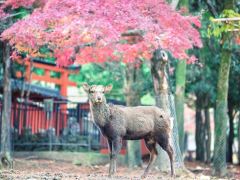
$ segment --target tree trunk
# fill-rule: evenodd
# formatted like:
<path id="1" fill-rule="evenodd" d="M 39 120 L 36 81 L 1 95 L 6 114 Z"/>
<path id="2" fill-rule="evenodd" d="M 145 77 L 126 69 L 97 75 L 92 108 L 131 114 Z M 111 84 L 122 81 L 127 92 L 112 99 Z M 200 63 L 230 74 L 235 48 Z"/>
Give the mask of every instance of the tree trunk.
<path id="1" fill-rule="evenodd" d="M 234 121 L 233 112 L 233 107 L 232 109 L 231 105 L 227 106 L 230 108 L 228 108 L 229 124 L 229 131 L 227 145 L 227 162 L 228 162 L 232 163 L 233 161 L 233 148 L 234 132 L 234 128 L 233 119 Z"/>
<path id="2" fill-rule="evenodd" d="M 184 148 L 184 105 L 185 93 L 186 75 L 186 60 L 178 60 L 176 68 L 176 88 L 175 97 L 176 115 L 178 124 L 179 142 L 180 149 L 183 154 Z M 189 0 L 180 0 L 179 2 L 179 6 L 177 7 L 181 8 L 184 7 L 188 12 L 189 8 Z M 186 14 L 188 14 L 187 11 Z"/>
<path id="3" fill-rule="evenodd" d="M 184 106 L 185 92 L 186 74 L 186 60 L 179 60 L 177 64 L 176 71 L 176 86 L 175 99 L 176 113 L 178 124 L 179 142 L 180 147 L 182 154 L 184 150 Z"/>
<path id="4" fill-rule="evenodd" d="M 204 127 L 202 114 L 201 103 L 200 97 L 197 97 L 196 104 L 196 129 L 195 133 L 196 147 L 196 160 L 201 161 L 203 162 L 204 160 Z"/>
<path id="5" fill-rule="evenodd" d="M 240 113 L 239 111 L 238 120 L 238 163 L 240 166 Z"/>
<path id="6" fill-rule="evenodd" d="M 136 83 L 138 83 L 138 75 L 140 70 L 136 67 L 134 63 L 130 64 L 129 62 L 126 67 L 126 76 L 125 89 L 126 105 L 129 106 L 135 106 L 140 105 L 140 97 L 139 90 L 135 87 Z M 127 141 L 127 151 L 126 160 L 128 167 L 132 168 L 137 166 L 141 166 L 142 165 L 141 152 L 141 145 L 140 140 L 130 141 L 131 140 Z"/>
<path id="7" fill-rule="evenodd" d="M 205 153 L 206 154 L 205 157 L 206 157 L 205 161 L 208 165 L 211 161 L 211 132 L 210 117 L 209 109 L 207 108 L 204 109 L 205 119 L 205 145 L 206 143 L 205 148 L 206 146 Z"/>
<path id="8" fill-rule="evenodd" d="M 214 174 L 220 176 L 225 176 L 227 172 L 226 159 L 226 135 L 228 118 L 227 109 L 228 104 L 227 103 L 228 90 L 229 74 L 230 67 L 231 61 L 231 56 L 232 52 L 231 49 L 226 49 L 222 47 L 221 60 L 220 64 L 218 77 L 217 92 L 216 108 L 215 115 L 215 134 L 214 153 L 214 157 L 213 161 L 214 165 Z M 226 40 L 231 41 L 227 35 L 228 34 L 223 34 L 223 40 Z"/>
<path id="9" fill-rule="evenodd" d="M 4 167 L 11 168 L 12 168 L 11 145 L 11 125 L 10 121 L 11 111 L 11 98 L 12 100 L 11 93 L 11 71 L 10 67 L 11 63 L 10 56 L 10 48 L 8 44 L 4 42 L 0 42 L 2 43 L 3 50 L 3 59 L 4 75 L 3 79 L 4 77 L 3 100 L 3 106 L 1 124 L 1 141 L 0 168 Z"/>
<path id="10" fill-rule="evenodd" d="M 179 7 L 186 7 L 188 10 L 189 6 L 189 0 L 180 0 L 179 3 Z"/>

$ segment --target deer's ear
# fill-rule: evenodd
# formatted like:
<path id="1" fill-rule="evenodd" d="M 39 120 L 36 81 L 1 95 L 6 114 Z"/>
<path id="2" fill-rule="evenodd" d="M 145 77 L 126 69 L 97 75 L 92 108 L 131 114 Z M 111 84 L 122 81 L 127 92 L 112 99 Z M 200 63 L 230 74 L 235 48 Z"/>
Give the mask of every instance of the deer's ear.
<path id="1" fill-rule="evenodd" d="M 104 92 L 107 93 L 111 91 L 113 86 L 111 85 L 106 86 L 104 88 Z"/>
<path id="2" fill-rule="evenodd" d="M 82 86 L 84 90 L 84 91 L 88 93 L 89 91 L 90 86 L 86 83 L 83 83 Z"/>

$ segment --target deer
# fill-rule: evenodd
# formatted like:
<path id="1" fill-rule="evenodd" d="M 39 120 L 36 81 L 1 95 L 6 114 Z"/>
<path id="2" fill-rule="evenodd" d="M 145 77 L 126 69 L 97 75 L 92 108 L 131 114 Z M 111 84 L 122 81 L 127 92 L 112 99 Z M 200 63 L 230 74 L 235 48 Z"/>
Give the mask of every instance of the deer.
<path id="1" fill-rule="evenodd" d="M 85 91 L 88 95 L 89 102 L 90 106 L 90 111 L 92 115 L 94 122 L 100 130 L 103 136 L 107 138 L 109 150 L 110 159 L 109 172 L 109 177 L 115 174 L 117 169 L 117 157 L 121 149 L 122 145 L 122 140 L 135 140 L 144 139 L 145 144 L 150 153 L 150 159 L 146 168 L 141 178 L 145 178 L 152 167 L 156 159 L 158 154 L 156 146 L 159 145 L 166 151 L 169 157 L 170 161 L 171 172 L 171 176 L 174 176 L 173 157 L 173 150 L 170 142 L 171 132 L 173 124 L 170 116 L 161 109 L 155 106 L 142 106 L 128 107 L 119 105 L 107 104 L 105 94 L 110 92 L 112 89 L 112 85 L 105 86 L 101 85 L 88 85 L 87 83 L 83 83 L 82 86 Z"/>

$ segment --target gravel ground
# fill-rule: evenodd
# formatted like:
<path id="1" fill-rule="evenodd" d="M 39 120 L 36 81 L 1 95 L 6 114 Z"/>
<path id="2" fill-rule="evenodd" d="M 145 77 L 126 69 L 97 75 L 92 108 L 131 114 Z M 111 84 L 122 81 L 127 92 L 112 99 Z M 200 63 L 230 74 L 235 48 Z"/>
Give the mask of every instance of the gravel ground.
<path id="1" fill-rule="evenodd" d="M 49 160 L 39 159 L 22 159 L 18 158 L 14 160 L 14 170 L 4 170 L 0 172 L 0 179 L 7 180 L 79 180 L 83 180 L 87 179 L 92 180 L 121 179 L 132 180 L 138 180 L 143 172 L 144 168 L 136 168 L 132 170 L 125 167 L 119 167 L 118 171 L 114 177 L 109 178 L 107 173 L 108 169 L 108 165 L 96 166 L 77 166 L 67 162 Z M 187 163 L 188 168 L 195 173 L 186 173 L 183 175 L 172 178 L 166 173 L 161 173 L 154 169 L 145 180 L 163 179 L 161 180 L 176 179 L 183 179 L 181 180 L 190 179 L 198 179 L 202 180 L 213 179 L 218 179 L 209 176 L 210 168 L 206 166 L 192 163 Z M 236 173 L 231 175 L 231 178 L 226 179 L 240 179 L 239 169 L 235 169 Z"/>

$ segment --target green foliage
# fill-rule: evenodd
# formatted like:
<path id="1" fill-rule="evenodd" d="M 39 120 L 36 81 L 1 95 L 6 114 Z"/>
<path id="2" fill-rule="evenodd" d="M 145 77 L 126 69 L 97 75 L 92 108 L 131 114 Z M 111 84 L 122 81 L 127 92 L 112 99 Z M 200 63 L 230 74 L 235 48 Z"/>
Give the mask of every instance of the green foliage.
<path id="1" fill-rule="evenodd" d="M 51 62 L 54 62 L 55 60 L 55 59 L 52 54 L 52 52 L 47 45 L 45 45 L 39 48 L 39 50 L 40 55 L 41 55 L 47 60 Z"/>
<path id="2" fill-rule="evenodd" d="M 216 92 L 217 72 L 218 60 L 215 58 L 209 59 L 211 58 L 207 58 L 205 59 L 201 59 L 200 61 L 202 62 L 203 66 L 195 65 L 197 64 L 189 65 L 187 68 L 187 79 L 186 90 L 187 94 L 192 94 L 192 93 L 200 98 L 202 98 L 202 106 L 209 107 L 213 107 L 215 103 L 216 97 Z"/>
<path id="3" fill-rule="evenodd" d="M 124 75 L 123 77 L 124 71 L 124 65 L 119 63 L 111 62 L 102 64 L 94 64 L 94 63 L 83 65 L 79 73 L 79 75 L 71 75 L 70 78 L 72 80 L 79 83 L 80 87 L 83 82 L 86 82 L 90 84 L 90 85 L 95 84 L 107 85 L 111 84 L 113 85 L 113 89 L 112 90 L 107 96 L 111 98 L 114 98 L 119 100 L 123 100 L 124 98 L 124 94 L 122 90 L 124 82 Z"/>
<path id="4" fill-rule="evenodd" d="M 209 21 L 211 14 L 207 11 L 202 14 L 202 22 L 201 33 L 203 45 L 203 48 L 193 50 L 193 55 L 194 53 L 199 60 L 198 63 L 187 66 L 187 81 L 186 90 L 187 94 L 192 94 L 200 96 L 203 99 L 207 99 L 207 102 L 203 101 L 203 106 L 211 107 L 215 107 L 216 95 L 216 89 L 218 78 L 218 69 L 220 62 L 222 47 L 224 48 L 221 43 L 222 33 L 231 33 L 227 31 L 229 24 L 223 23 L 217 23 Z M 239 53 L 237 49 L 238 45 L 234 44 L 231 68 L 230 74 L 229 85 L 229 96 L 228 94 L 229 99 L 236 105 L 239 100 L 239 91 L 238 82 L 240 67 L 239 60 Z M 211 28 L 213 25 L 225 28 L 224 32 L 221 32 L 219 29 L 215 30 L 220 32 L 215 32 L 216 34 L 220 33 L 220 36 L 214 36 L 212 32 L 208 32 L 214 29 Z M 235 11 L 230 10 L 226 10 L 221 17 L 232 17 L 236 15 Z"/>
<path id="5" fill-rule="evenodd" d="M 102 64 L 98 64 L 92 63 L 83 65 L 78 75 L 72 75 L 71 74 L 70 79 L 78 83 L 80 87 L 83 82 L 88 82 L 91 86 L 91 84 L 95 84 L 108 85 L 112 83 L 113 87 L 112 91 L 108 94 L 106 94 L 107 98 L 111 98 L 116 99 L 122 101 L 124 101 L 125 97 L 124 91 L 125 71 L 126 65 L 122 63 L 114 62 L 107 62 Z M 145 95 L 149 92 L 153 93 L 152 92 L 152 82 L 150 69 L 147 64 L 143 63 L 141 69 L 141 77 L 138 82 L 134 84 L 134 88 L 135 88 L 139 89 L 138 93 L 139 92 L 141 97 Z M 148 98 L 147 101 L 149 100 Z"/>
<path id="6" fill-rule="evenodd" d="M 21 19 L 25 17 L 31 13 L 29 10 L 23 7 L 21 7 L 19 8 L 14 10 L 14 13 L 19 14 L 15 16 L 14 17 L 15 20 Z"/>
<path id="7" fill-rule="evenodd" d="M 212 17 L 209 11 L 205 11 L 202 15 L 201 24 L 202 22 L 201 30 L 200 28 L 201 37 L 205 39 L 208 38 L 210 38 L 210 34 L 211 28 L 210 28 L 211 26 L 211 22 L 209 21 L 210 17 L 211 19 Z"/>
<path id="8" fill-rule="evenodd" d="M 210 37 L 208 34 L 208 27 L 210 23 L 209 19 L 212 15 L 207 11 L 202 14 L 202 26 L 200 30 L 203 44 L 203 47 L 200 49 L 195 49 L 191 52 L 198 58 L 198 62 L 195 64 L 191 64 L 187 66 L 187 72 L 186 93 L 189 95 L 193 94 L 198 97 L 202 99 L 202 107 L 212 107 L 215 105 L 216 97 L 216 93 L 217 77 L 219 64 L 220 54 L 220 48 L 219 39 L 215 37 Z M 188 99 L 189 104 L 191 104 L 191 98 Z"/>

